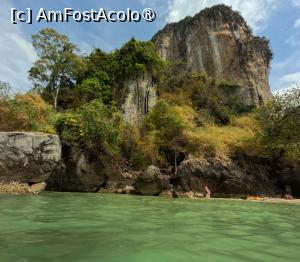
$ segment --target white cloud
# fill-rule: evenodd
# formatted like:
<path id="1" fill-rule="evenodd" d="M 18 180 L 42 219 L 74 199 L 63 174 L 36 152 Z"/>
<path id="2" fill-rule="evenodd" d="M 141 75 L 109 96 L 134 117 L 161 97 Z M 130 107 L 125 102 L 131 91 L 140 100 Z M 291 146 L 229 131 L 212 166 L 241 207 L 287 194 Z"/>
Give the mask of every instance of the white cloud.
<path id="1" fill-rule="evenodd" d="M 175 22 L 180 20 L 189 15 L 191 16 L 194 15 L 206 7 L 210 7 L 214 5 L 222 3 L 232 7 L 235 10 L 239 11 L 246 20 L 248 24 L 252 27 L 255 32 L 265 27 L 265 23 L 268 19 L 274 9 L 276 9 L 283 0 L 253 0 L 249 1 L 241 0 L 193 0 L 195 1 L 187 0 L 169 0 L 168 5 L 169 14 L 167 17 L 167 22 Z"/>
<path id="2" fill-rule="evenodd" d="M 293 73 L 284 75 L 280 78 L 279 79 L 279 83 L 282 88 L 279 88 L 284 90 L 286 89 L 290 89 L 300 85 L 300 71 Z"/>
<path id="3" fill-rule="evenodd" d="M 297 19 L 294 24 L 294 28 L 297 28 L 295 29 L 300 28 L 300 19 Z"/>
<path id="4" fill-rule="evenodd" d="M 12 86 L 14 92 L 19 91 L 24 91 L 29 89 L 30 85 L 29 81 L 27 79 L 28 74 L 27 73 L 32 63 L 36 60 L 37 56 L 33 47 L 30 42 L 25 39 L 21 25 L 13 25 L 10 21 L 10 8 L 13 6 L 10 0 L 5 0 L 0 4 L 2 4 L 0 12 L 0 25 L 1 23 L 0 32 L 1 37 L 0 40 L 0 57 L 1 61 L 0 66 L 0 80 L 2 81 L 9 82 Z"/>
<path id="5" fill-rule="evenodd" d="M 300 0 L 293 0 L 293 5 L 297 7 L 300 7 Z"/>
<path id="6" fill-rule="evenodd" d="M 300 44 L 300 38 L 299 34 L 295 34 L 293 35 L 286 40 L 285 43 L 291 45 L 293 47 L 299 46 Z"/>

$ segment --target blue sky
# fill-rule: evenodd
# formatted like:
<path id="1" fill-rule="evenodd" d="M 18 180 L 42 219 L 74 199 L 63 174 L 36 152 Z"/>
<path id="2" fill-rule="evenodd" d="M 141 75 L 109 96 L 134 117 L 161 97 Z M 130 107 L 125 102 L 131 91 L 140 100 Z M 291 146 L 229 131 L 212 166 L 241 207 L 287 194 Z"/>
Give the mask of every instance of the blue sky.
<path id="1" fill-rule="evenodd" d="M 270 39 L 274 55 L 271 67 L 270 84 L 273 91 L 293 86 L 300 81 L 300 0 L 225 0 L 221 1 L 215 0 L 125 0 L 62 0 L 58 1 L 34 0 L 1 0 L 0 15 L 0 80 L 10 83 L 15 91 L 27 91 L 30 87 L 30 83 L 27 79 L 27 73 L 32 63 L 37 57 L 31 43 L 31 35 L 46 27 L 51 27 L 66 35 L 85 53 L 89 53 L 95 46 L 107 51 L 111 51 L 119 47 L 125 42 L 132 37 L 142 40 L 148 40 L 168 22 L 178 21 L 188 15 L 193 15 L 205 7 L 220 3 L 224 3 L 241 12 L 248 23 L 254 30 L 256 35 L 265 36 Z M 146 7 L 152 8 L 156 11 L 157 19 L 151 23 L 146 22 L 136 23 L 41 23 L 34 22 L 32 25 L 24 24 L 13 25 L 10 20 L 10 8 L 23 10 L 28 7 L 36 11 L 42 7 L 48 10 L 63 10 L 66 6 L 76 10 L 88 10 L 92 8 L 96 10 L 102 7 L 108 10 L 124 10 L 128 7 L 134 10 L 142 10 Z"/>

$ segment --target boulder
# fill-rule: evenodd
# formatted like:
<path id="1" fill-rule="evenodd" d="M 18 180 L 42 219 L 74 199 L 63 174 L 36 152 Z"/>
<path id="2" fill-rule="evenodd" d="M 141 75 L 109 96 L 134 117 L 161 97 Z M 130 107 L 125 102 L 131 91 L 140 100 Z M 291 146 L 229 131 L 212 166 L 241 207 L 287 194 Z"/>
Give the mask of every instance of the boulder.
<path id="1" fill-rule="evenodd" d="M 61 163 L 61 146 L 60 141 L 57 135 L 46 134 L 42 133 L 22 132 L 0 132 L 0 182 L 9 183 L 7 182 L 14 181 L 24 183 L 38 183 L 46 181 Z"/>
<path id="2" fill-rule="evenodd" d="M 138 193 L 144 195 L 158 195 L 163 191 L 168 190 L 172 187 L 170 187 L 170 182 L 169 177 L 161 174 L 160 169 L 154 166 L 149 166 L 145 171 L 140 173 L 136 180 L 135 186 L 137 194 Z"/>

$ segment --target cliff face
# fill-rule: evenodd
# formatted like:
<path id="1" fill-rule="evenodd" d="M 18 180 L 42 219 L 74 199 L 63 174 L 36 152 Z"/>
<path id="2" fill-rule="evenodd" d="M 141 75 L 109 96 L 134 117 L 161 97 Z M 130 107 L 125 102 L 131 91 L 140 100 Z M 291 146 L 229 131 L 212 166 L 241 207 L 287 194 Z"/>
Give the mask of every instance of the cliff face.
<path id="1" fill-rule="evenodd" d="M 179 22 L 166 25 L 165 28 L 158 32 L 152 39 L 161 58 L 165 60 L 184 62 L 189 70 L 193 73 L 204 72 L 209 76 L 229 81 L 242 87 L 241 95 L 246 104 L 251 105 L 257 105 L 269 100 L 271 97 L 268 80 L 270 63 L 272 56 L 267 39 L 253 36 L 250 29 L 239 13 L 233 11 L 231 8 L 224 5 L 218 5 L 211 8 L 205 9 L 192 18 L 188 17 Z"/>
<path id="2" fill-rule="evenodd" d="M 136 126 L 140 126 L 143 116 L 149 112 L 155 104 L 157 99 L 157 94 L 156 89 L 153 83 L 151 73 L 145 72 L 138 77 L 134 79 L 130 79 L 125 82 L 124 86 L 127 91 L 127 95 L 124 102 L 122 106 L 123 115 L 123 119 L 128 123 L 132 124 Z"/>

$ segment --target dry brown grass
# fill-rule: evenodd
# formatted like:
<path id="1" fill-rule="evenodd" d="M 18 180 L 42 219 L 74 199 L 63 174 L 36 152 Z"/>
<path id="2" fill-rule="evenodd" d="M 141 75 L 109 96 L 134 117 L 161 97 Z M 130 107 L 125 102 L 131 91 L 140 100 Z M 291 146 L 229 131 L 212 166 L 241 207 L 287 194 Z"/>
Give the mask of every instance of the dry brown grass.
<path id="1" fill-rule="evenodd" d="M 238 149 L 254 150 L 258 145 L 255 144 L 256 142 L 255 136 L 257 132 L 258 127 L 256 122 L 252 116 L 233 117 L 231 125 L 226 126 L 208 125 L 204 127 L 199 128 L 195 128 L 191 130 L 186 130 L 185 134 L 190 143 L 191 149 L 197 154 L 227 155 L 234 149 Z"/>

